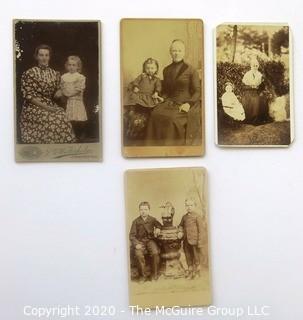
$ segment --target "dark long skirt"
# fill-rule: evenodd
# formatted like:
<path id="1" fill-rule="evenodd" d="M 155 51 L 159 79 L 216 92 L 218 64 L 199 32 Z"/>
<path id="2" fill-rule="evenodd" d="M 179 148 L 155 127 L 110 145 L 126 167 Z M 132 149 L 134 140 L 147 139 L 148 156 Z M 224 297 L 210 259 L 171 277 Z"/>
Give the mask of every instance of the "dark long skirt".
<path id="1" fill-rule="evenodd" d="M 245 112 L 246 118 L 246 122 L 249 123 L 253 123 L 257 122 L 260 112 L 260 95 L 258 90 L 256 89 L 246 89 L 244 93 L 243 99 L 242 102 Z"/>
<path id="2" fill-rule="evenodd" d="M 154 108 L 150 116 L 147 128 L 146 145 L 171 146 L 185 145 L 186 133 L 186 126 L 188 118 L 188 114 L 184 112 L 179 112 L 179 105 L 171 101 L 165 101 Z"/>

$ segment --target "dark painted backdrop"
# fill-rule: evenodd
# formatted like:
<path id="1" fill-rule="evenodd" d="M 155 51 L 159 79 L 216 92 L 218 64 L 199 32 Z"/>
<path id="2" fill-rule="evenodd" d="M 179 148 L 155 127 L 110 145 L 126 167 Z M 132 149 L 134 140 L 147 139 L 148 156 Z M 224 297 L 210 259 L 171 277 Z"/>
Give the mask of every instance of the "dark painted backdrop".
<path id="1" fill-rule="evenodd" d="M 98 22 L 42 22 L 18 21 L 15 26 L 15 30 L 16 48 L 20 48 L 16 54 L 16 85 L 17 129 L 17 142 L 21 143 L 20 139 L 19 122 L 20 113 L 22 108 L 23 100 L 20 89 L 20 82 L 22 73 L 36 64 L 34 56 L 35 47 L 41 44 L 46 44 L 52 47 L 53 53 L 49 66 L 62 74 L 65 72 L 64 66 L 66 59 L 69 55 L 77 55 L 81 58 L 83 67 L 82 72 L 86 79 L 86 89 L 84 93 L 84 101 L 89 119 L 85 131 L 86 138 L 84 142 L 95 142 L 99 141 L 99 128 L 98 115 L 94 111 L 94 107 L 99 104 L 99 49 L 99 41 Z M 22 53 L 18 58 L 18 53 Z"/>

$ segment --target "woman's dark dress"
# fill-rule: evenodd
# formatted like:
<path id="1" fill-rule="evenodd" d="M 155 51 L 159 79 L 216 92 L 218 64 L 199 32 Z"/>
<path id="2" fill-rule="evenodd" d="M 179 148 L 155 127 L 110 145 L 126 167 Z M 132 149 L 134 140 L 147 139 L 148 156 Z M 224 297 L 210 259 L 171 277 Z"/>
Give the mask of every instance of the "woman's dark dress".
<path id="1" fill-rule="evenodd" d="M 245 110 L 246 120 L 247 123 L 253 123 L 257 121 L 259 115 L 260 109 L 260 94 L 259 89 L 253 88 L 246 86 L 243 97 L 242 102 L 243 105 Z"/>
<path id="2" fill-rule="evenodd" d="M 150 116 L 147 130 L 146 145 L 152 145 L 168 146 L 179 145 L 189 145 L 201 143 L 201 113 L 200 109 L 201 89 L 201 85 L 197 69 L 182 61 L 177 63 L 172 63 L 163 70 L 163 76 L 162 95 L 166 100 L 154 108 Z M 179 106 L 185 103 L 189 103 L 191 107 L 188 113 L 179 111 Z"/>
<path id="3" fill-rule="evenodd" d="M 264 95 L 265 85 L 264 76 L 257 70 L 255 79 L 253 71 L 249 71 L 244 75 L 243 80 L 244 86 L 244 92 L 242 100 L 242 104 L 244 108 L 246 117 L 245 122 L 249 124 L 253 124 L 256 125 L 261 124 L 269 120 L 268 109 L 268 103 L 266 95 Z"/>
<path id="4" fill-rule="evenodd" d="M 20 120 L 21 138 L 23 143 L 38 144 L 44 144 L 67 143 L 75 142 L 75 136 L 70 122 L 67 120 L 65 111 L 61 108 L 57 107 L 53 101 L 53 97 L 60 84 L 60 76 L 58 72 L 48 67 L 43 68 L 38 66 L 30 69 L 23 73 L 21 81 L 21 90 L 25 100 L 23 106 Z M 56 108 L 54 112 L 48 111 L 30 102 L 31 98 L 37 98 L 49 107 Z"/>

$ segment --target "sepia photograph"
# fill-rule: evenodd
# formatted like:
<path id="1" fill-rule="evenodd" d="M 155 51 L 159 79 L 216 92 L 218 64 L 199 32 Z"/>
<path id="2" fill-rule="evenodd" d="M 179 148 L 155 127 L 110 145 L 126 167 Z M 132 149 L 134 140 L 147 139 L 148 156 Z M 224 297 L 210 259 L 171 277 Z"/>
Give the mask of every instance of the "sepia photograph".
<path id="1" fill-rule="evenodd" d="M 66 21 L 44 20 L 14 20 L 14 55 L 15 77 L 15 138 L 16 142 L 15 155 L 16 161 L 24 162 L 63 161 L 101 161 L 100 117 L 101 111 L 101 70 L 100 59 L 101 55 L 100 36 L 100 21 Z"/>
<path id="2" fill-rule="evenodd" d="M 122 141 L 123 145 L 122 152 L 125 157 L 195 156 L 202 156 L 204 152 L 204 90 L 203 21 L 198 19 L 122 19 L 120 25 L 121 49 L 121 87 Z"/>
<path id="3" fill-rule="evenodd" d="M 216 141 L 219 146 L 248 147 L 286 147 L 290 145 L 294 138 L 292 95 L 292 51 L 290 27 L 286 24 L 239 24 L 227 23 L 219 25 L 216 29 L 216 111 L 217 123 L 216 132 L 217 136 Z"/>
<path id="4" fill-rule="evenodd" d="M 126 220 L 127 246 L 129 261 L 129 304 L 152 308 L 158 307 L 181 306 L 205 306 L 211 304 L 211 289 L 209 263 L 207 193 L 207 177 L 205 168 L 174 168 L 166 169 L 129 170 L 125 174 Z"/>

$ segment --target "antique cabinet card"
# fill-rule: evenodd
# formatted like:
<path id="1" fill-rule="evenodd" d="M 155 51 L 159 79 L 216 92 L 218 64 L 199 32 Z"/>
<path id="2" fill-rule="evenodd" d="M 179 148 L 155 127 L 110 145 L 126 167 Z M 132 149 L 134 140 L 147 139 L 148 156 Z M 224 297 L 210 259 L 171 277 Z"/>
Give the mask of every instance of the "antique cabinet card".
<path id="1" fill-rule="evenodd" d="M 203 21 L 198 19 L 122 19 L 121 24 L 121 80 L 122 148 L 122 152 L 125 157 L 197 156 L 203 155 L 205 138 L 204 133 L 204 88 L 203 33 Z"/>
<path id="2" fill-rule="evenodd" d="M 15 155 L 16 161 L 25 162 L 62 161 L 101 161 L 100 117 L 101 99 L 101 78 L 100 59 L 101 55 L 100 38 L 100 21 L 95 21 L 14 20 L 14 49 L 15 93 Z"/>
<path id="3" fill-rule="evenodd" d="M 143 308 L 157 308 L 173 306 L 202 306 L 211 304 L 211 292 L 208 250 L 207 180 L 205 168 L 174 168 L 168 169 L 130 170 L 125 173 L 125 181 L 126 213 L 127 237 L 127 246 L 129 261 L 129 300 L 130 306 L 139 306 Z"/>
<path id="4" fill-rule="evenodd" d="M 219 25 L 216 29 L 216 114 L 217 118 L 216 141 L 219 146 L 246 147 L 285 147 L 290 145 L 294 136 L 293 122 L 292 75 L 292 50 L 290 30 L 288 24 L 258 24 L 227 23 Z"/>

